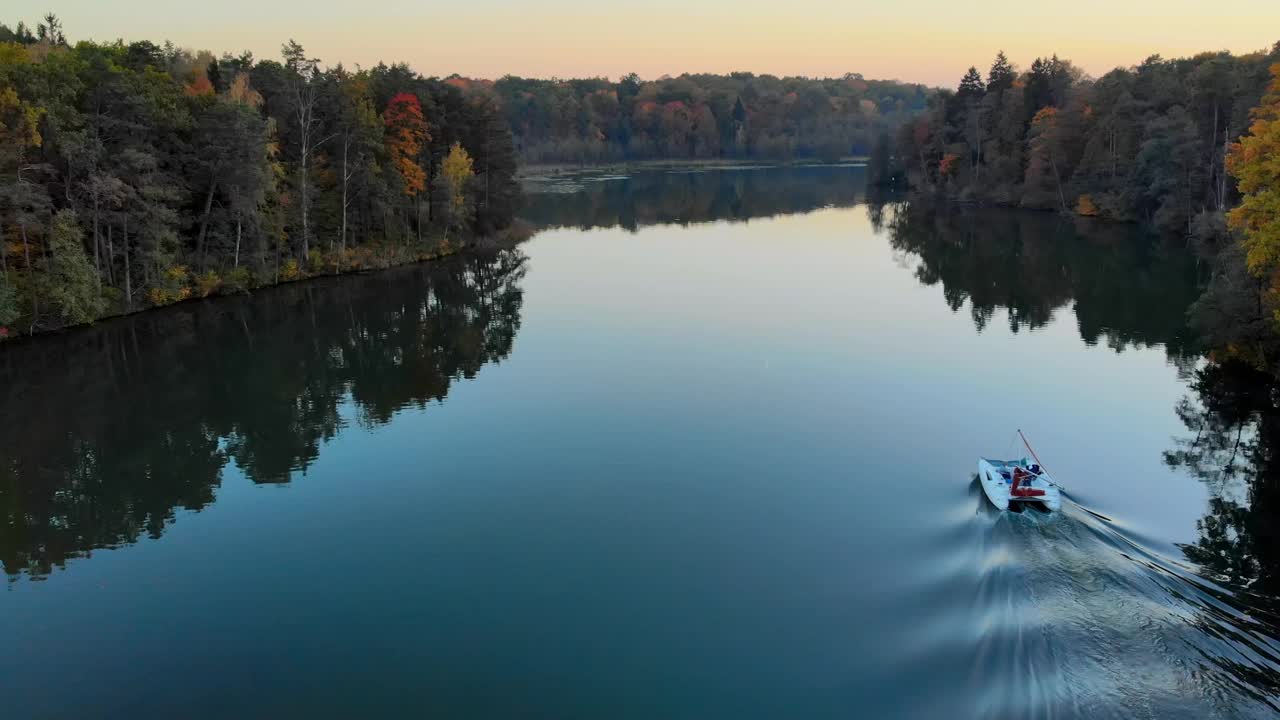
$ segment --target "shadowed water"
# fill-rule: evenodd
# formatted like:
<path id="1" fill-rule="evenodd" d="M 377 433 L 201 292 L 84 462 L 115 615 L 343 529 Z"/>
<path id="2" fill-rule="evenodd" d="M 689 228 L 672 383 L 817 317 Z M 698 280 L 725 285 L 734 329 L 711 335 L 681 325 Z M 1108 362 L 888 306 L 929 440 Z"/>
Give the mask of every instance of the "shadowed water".
<path id="1" fill-rule="evenodd" d="M 1276 389 L 1248 368 L 1207 364 L 1184 319 L 1203 278 L 1183 248 L 1128 227 L 1062 221 L 1050 215 L 867 202 L 861 168 L 812 167 L 568 177 L 532 182 L 526 216 L 547 228 L 517 251 L 281 288 L 245 297 L 184 305 L 0 348 L 0 560 L 9 579 L 0 595 L 0 689 L 15 717 L 153 717 L 434 715 L 454 717 L 972 717 L 1263 718 L 1280 710 L 1279 573 Z M 1019 426 L 1067 493 L 1061 514 L 994 512 L 972 478 L 977 456 L 1021 456 Z"/>

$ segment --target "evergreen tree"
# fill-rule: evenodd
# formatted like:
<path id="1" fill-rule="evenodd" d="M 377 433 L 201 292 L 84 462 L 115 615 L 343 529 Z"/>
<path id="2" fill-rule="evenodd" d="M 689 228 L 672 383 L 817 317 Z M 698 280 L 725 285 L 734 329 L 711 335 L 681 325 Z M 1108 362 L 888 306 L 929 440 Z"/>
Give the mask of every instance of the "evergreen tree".
<path id="1" fill-rule="evenodd" d="M 986 83 L 987 91 L 993 93 L 1003 92 L 1011 88 L 1016 78 L 1016 73 L 1003 51 L 999 51 L 989 70 Z"/>
<path id="2" fill-rule="evenodd" d="M 982 79 L 976 68 L 971 66 L 961 80 L 958 88 L 956 97 L 963 102 L 979 99 L 984 94 L 986 89 Z"/>
<path id="3" fill-rule="evenodd" d="M 44 263 L 43 292 L 50 300 L 53 310 L 61 315 L 61 320 L 66 324 L 77 324 L 89 322 L 99 317 L 105 308 L 97 290 L 96 272 L 84 251 L 82 241 L 82 231 L 72 210 L 62 210 L 53 217 L 49 242 L 50 258 Z"/>

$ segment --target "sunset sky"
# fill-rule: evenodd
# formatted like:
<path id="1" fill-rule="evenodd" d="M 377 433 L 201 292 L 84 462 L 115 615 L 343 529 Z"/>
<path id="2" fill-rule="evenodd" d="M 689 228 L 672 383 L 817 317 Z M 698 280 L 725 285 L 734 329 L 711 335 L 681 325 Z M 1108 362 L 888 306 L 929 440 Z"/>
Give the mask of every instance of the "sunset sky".
<path id="1" fill-rule="evenodd" d="M 978 3 L 926 0 L 864 3 L 836 0 L 653 0 L 623 4 L 596 0 L 470 0 L 458 3 L 394 0 L 359 2 L 332 0 L 220 0 L 216 2 L 175 2 L 168 0 L 20 0 L 7 4 L 2 22 L 35 22 L 50 9 L 62 17 L 69 39 L 170 41 L 186 47 L 236 52 L 246 49 L 261 58 L 277 56 L 282 42 L 293 37 L 326 63 L 372 65 L 379 61 L 405 61 L 426 75 L 460 74 L 494 78 L 506 74 L 567 77 L 618 76 L 633 71 L 648 79 L 667 74 L 744 70 L 782 75 L 841 75 L 852 70 L 870 78 L 892 78 L 951 86 L 971 63 L 984 69 L 999 48 L 1022 68 L 1038 55 L 1060 54 L 1096 76 L 1118 65 L 1133 65 L 1154 52 L 1170 58 L 1218 48 L 1241 53 L 1265 48 L 1280 40 L 1280 1 L 1239 0 L 1228 7 L 1190 0 L 1083 0 L 1053 4 L 1006 0 Z"/>

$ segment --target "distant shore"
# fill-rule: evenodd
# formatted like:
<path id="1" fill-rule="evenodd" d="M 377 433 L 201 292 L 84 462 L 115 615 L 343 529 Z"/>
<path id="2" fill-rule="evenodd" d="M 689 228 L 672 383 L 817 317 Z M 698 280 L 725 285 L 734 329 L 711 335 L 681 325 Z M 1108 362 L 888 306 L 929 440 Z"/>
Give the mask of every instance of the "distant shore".
<path id="1" fill-rule="evenodd" d="M 849 156 L 833 162 L 814 159 L 790 160 L 755 160 L 743 158 L 726 158 L 682 160 L 678 159 L 659 159 L 596 163 L 556 163 L 522 164 L 516 175 L 518 179 L 549 177 L 587 172 L 604 172 L 627 171 L 638 169 L 652 170 L 660 169 L 776 167 L 816 166 L 865 163 L 870 159 L 866 156 Z"/>

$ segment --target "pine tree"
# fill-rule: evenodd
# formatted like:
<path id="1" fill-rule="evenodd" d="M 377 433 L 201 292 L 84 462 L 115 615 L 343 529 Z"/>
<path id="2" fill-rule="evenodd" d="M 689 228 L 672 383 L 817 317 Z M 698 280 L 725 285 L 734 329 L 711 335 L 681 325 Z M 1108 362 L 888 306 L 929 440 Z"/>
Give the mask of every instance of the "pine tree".
<path id="1" fill-rule="evenodd" d="M 993 93 L 1005 91 L 1012 87 L 1016 77 L 1016 73 L 1013 67 L 1006 57 L 1003 51 L 999 51 L 993 62 L 987 76 L 987 91 Z"/>
<path id="2" fill-rule="evenodd" d="M 96 272 L 84 251 L 82 240 L 82 231 L 73 211 L 63 210 L 54 215 L 49 241 L 50 257 L 44 268 L 44 293 L 66 324 L 76 324 L 90 322 L 100 316 L 106 307 L 98 294 Z"/>
<path id="3" fill-rule="evenodd" d="M 972 99 L 979 99 L 985 92 L 985 86 L 980 75 L 975 67 L 971 66 L 962 79 L 957 90 L 957 98 L 963 102 Z"/>

